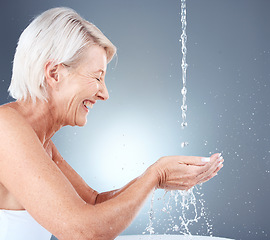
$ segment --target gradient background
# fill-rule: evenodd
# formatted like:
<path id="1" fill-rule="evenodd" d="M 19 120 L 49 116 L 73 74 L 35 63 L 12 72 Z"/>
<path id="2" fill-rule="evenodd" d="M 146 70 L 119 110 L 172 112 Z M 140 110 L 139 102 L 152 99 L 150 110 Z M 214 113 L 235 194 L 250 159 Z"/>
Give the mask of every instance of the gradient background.
<path id="1" fill-rule="evenodd" d="M 0 73 L 1 105 L 12 100 L 7 93 L 11 74 L 12 62 L 17 40 L 20 34 L 34 16 L 49 8 L 59 6 L 68 6 L 79 12 L 83 17 L 97 25 L 118 48 L 118 58 L 109 64 L 106 81 L 111 98 L 106 102 L 100 102 L 90 111 L 87 126 L 82 128 L 74 127 L 66 127 L 54 136 L 54 141 L 63 156 L 87 182 L 90 186 L 99 191 L 105 191 L 120 187 L 143 172 L 152 163 L 163 155 L 191 155 L 208 156 L 215 152 L 222 152 L 225 159 L 225 166 L 217 177 L 202 186 L 200 193 L 204 195 L 207 219 L 213 226 L 213 235 L 241 239 L 270 239 L 270 221 L 269 217 L 270 149 L 269 137 L 270 131 L 270 29 L 270 0 L 187 0 L 188 68 L 187 83 L 188 127 L 184 131 L 180 129 L 181 115 L 180 107 L 181 103 L 181 55 L 179 39 L 181 34 L 180 19 L 180 0 L 94 0 L 64 1 L 50 0 L 44 1 L 28 0 L 22 1 L 16 0 L 2 1 L 0 3 L 0 23 L 1 27 L 0 50 Z M 163 206 L 163 191 L 158 191 L 154 205 L 155 213 L 155 231 L 161 234 L 165 232 L 169 223 L 161 210 Z M 134 221 L 124 234 L 141 234 L 148 223 L 149 200 Z M 206 219 L 202 220 L 190 229 L 193 234 L 206 235 Z M 181 141 L 187 141 L 191 144 L 183 150 L 180 146 Z"/>

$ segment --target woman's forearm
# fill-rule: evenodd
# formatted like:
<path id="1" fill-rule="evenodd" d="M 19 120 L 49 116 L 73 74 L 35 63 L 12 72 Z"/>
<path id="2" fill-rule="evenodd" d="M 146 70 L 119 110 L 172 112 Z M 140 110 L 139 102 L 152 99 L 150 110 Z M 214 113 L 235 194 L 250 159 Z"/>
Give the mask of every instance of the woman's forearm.
<path id="1" fill-rule="evenodd" d="M 82 204 L 76 208 L 72 218 L 67 228 L 70 234 L 65 234 L 71 238 L 63 238 L 63 240 L 74 239 L 88 240 L 92 239 L 99 240 L 108 240 L 113 239 L 123 231 L 132 221 L 149 195 L 155 188 L 176 189 L 188 189 L 200 182 L 205 181 L 213 177 L 219 171 L 222 166 L 223 159 L 220 159 L 218 154 L 213 154 L 208 162 L 202 161 L 202 157 L 173 156 L 163 157 L 145 171 L 145 173 L 131 182 L 121 190 L 117 192 L 106 193 L 98 199 L 95 205 L 86 203 Z"/>
<path id="2" fill-rule="evenodd" d="M 98 204 L 109 200 L 116 197 L 123 192 L 133 184 L 137 181 L 138 178 L 135 178 L 123 187 L 119 189 L 114 190 L 106 192 L 99 193 L 96 197 L 95 205 L 96 204 Z"/>
<path id="3" fill-rule="evenodd" d="M 158 183 L 158 178 L 156 174 L 153 170 L 149 168 L 143 175 L 137 178 L 131 182 L 122 189 L 115 193 L 100 195 L 100 198 L 98 198 L 101 203 L 97 203 L 95 206 L 86 206 L 85 215 L 87 211 L 90 214 L 95 214 L 95 221 L 90 223 L 90 225 L 85 222 L 85 229 L 82 230 L 87 234 L 88 231 L 87 226 L 92 227 L 91 234 L 94 239 L 99 240 L 103 239 L 105 240 L 114 239 L 118 235 L 130 224 L 149 195 L 156 187 Z M 110 200 L 103 201 L 106 198 Z"/>

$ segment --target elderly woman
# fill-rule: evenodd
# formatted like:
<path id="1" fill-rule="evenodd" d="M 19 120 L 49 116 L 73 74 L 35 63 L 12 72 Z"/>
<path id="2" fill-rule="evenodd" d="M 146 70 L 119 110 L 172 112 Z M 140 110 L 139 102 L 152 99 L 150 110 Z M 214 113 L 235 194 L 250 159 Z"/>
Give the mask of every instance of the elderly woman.
<path id="1" fill-rule="evenodd" d="M 51 139 L 55 132 L 65 125 L 82 126 L 86 124 L 88 112 L 98 100 L 107 100 L 109 96 L 105 83 L 106 67 L 116 52 L 116 48 L 102 33 L 97 27 L 83 19 L 73 10 L 66 8 L 56 8 L 47 11 L 38 16 L 24 31 L 20 37 L 14 59 L 12 80 L 9 89 L 11 96 L 17 100 L 0 107 L 0 240 L 13 240 L 23 239 L 34 240 L 49 240 L 52 234 L 61 240 L 78 239 L 113 239 L 123 231 L 131 222 L 147 197 L 154 189 L 161 188 L 169 190 L 174 189 L 188 189 L 197 184 L 209 180 L 221 169 L 223 160 L 220 154 L 214 154 L 210 158 L 179 156 L 162 157 L 142 174 L 121 189 L 103 193 L 98 193 L 86 184 L 82 179 L 61 156 Z"/>

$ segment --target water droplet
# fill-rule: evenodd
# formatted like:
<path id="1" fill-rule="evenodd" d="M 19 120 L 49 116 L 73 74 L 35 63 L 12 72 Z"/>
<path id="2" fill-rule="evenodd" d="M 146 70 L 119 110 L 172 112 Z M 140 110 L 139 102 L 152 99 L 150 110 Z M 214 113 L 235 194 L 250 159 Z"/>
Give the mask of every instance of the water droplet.
<path id="1" fill-rule="evenodd" d="M 179 230 L 179 226 L 177 225 L 176 224 L 173 228 L 173 231 L 178 231 Z"/>
<path id="2" fill-rule="evenodd" d="M 183 148 L 189 145 L 189 143 L 187 142 L 182 142 L 181 144 L 181 148 Z"/>
<path id="3" fill-rule="evenodd" d="M 182 95 L 186 95 L 187 91 L 187 88 L 185 87 L 183 87 L 181 91 Z"/>
<path id="4" fill-rule="evenodd" d="M 185 111 L 186 113 L 187 109 L 187 105 L 182 105 L 181 107 L 182 111 Z"/>
<path id="5" fill-rule="evenodd" d="M 182 122 L 181 125 L 182 129 L 183 128 L 187 127 L 187 122 Z"/>

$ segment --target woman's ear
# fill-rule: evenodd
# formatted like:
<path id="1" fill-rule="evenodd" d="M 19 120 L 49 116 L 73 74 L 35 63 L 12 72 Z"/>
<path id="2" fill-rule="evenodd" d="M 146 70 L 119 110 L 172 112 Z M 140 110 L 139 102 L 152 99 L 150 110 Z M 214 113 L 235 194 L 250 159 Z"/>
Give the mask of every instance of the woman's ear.
<path id="1" fill-rule="evenodd" d="M 56 66 L 53 60 L 50 60 L 46 62 L 44 66 L 44 72 L 45 80 L 47 84 L 48 85 L 53 88 L 54 88 L 58 85 L 59 79 L 59 67 L 58 63 Z"/>

